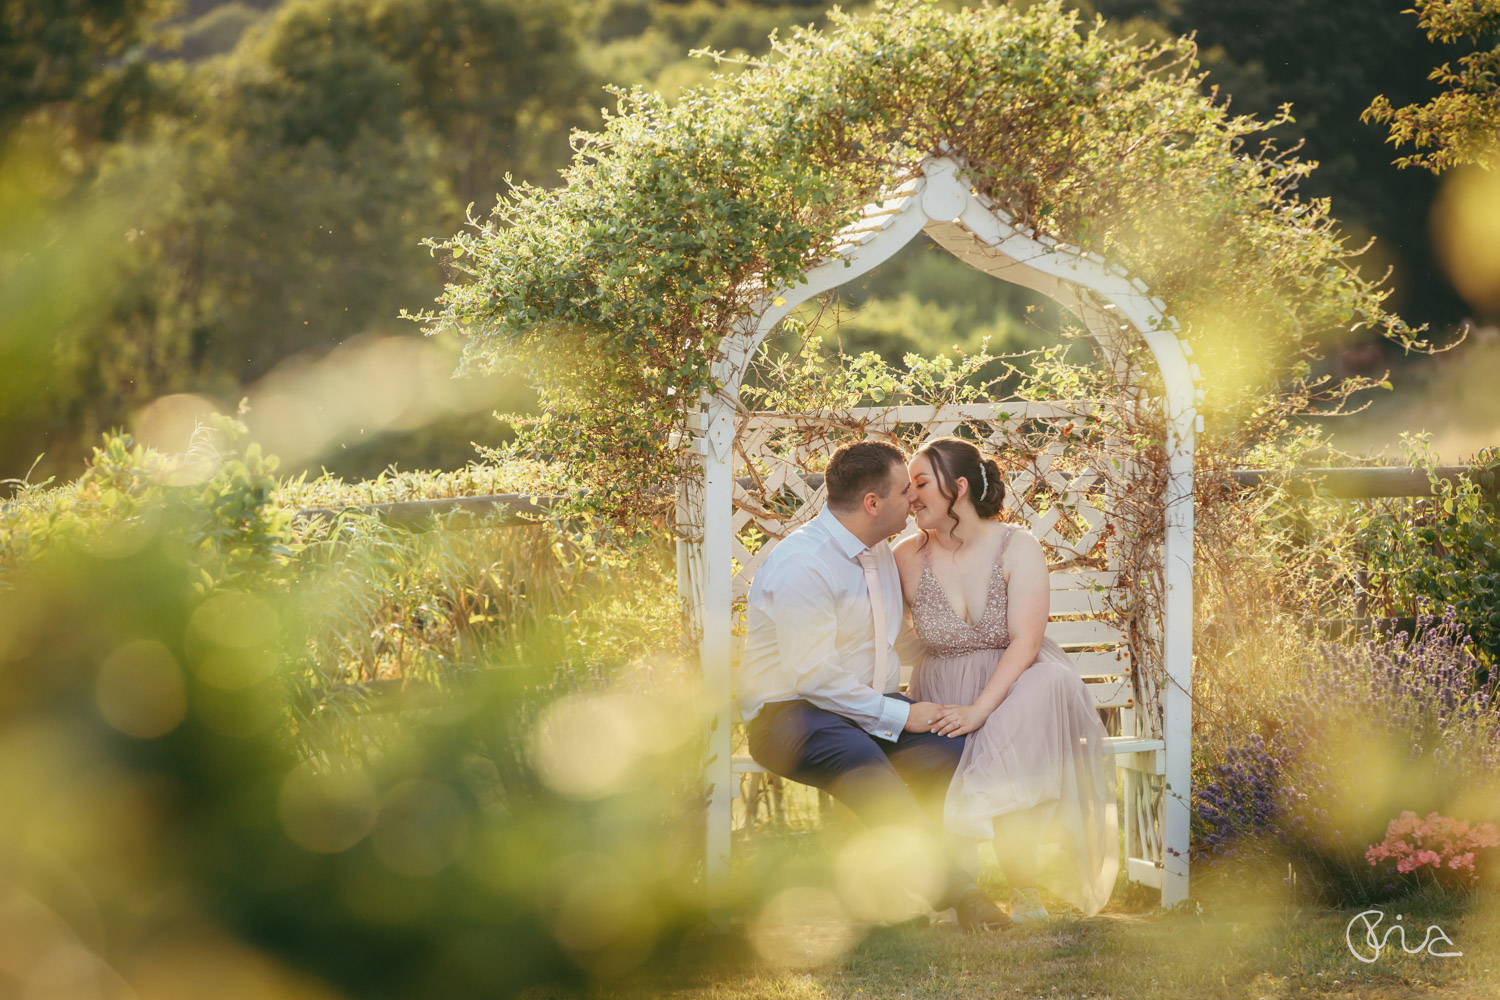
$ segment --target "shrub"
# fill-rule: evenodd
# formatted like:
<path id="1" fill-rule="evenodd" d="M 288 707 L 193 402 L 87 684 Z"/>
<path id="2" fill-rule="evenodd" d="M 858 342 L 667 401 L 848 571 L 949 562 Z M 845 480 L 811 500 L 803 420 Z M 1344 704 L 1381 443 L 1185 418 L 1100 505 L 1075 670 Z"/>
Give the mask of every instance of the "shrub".
<path id="1" fill-rule="evenodd" d="M 1405 808 L 1442 809 L 1500 778 L 1500 719 L 1495 710 L 1496 682 L 1480 680 L 1483 667 L 1451 608 L 1442 619 L 1420 618 L 1416 633 L 1376 634 L 1346 645 L 1325 644 L 1305 663 L 1301 687 L 1275 696 L 1261 707 L 1255 729 L 1228 728 L 1195 740 L 1192 859 L 1209 868 L 1252 851 L 1279 852 L 1330 902 L 1362 902 L 1400 887 L 1385 871 L 1372 871 L 1364 853 L 1389 816 Z"/>
<path id="2" fill-rule="evenodd" d="M 20 586 L 0 589 L 0 742 L 11 761 L 0 795 L 7 835 L 0 842 L 6 902 L 27 901 L 41 951 L 67 946 L 85 974 L 148 994 L 161 982 L 211 994 L 202 976 L 250 976 L 273 996 L 515 996 L 533 987 L 578 987 L 585 979 L 635 969 L 703 919 L 693 881 L 701 864 L 701 753 L 697 718 L 657 673 L 644 696 L 620 679 L 631 666 L 619 644 L 591 654 L 612 682 L 549 711 L 553 664 L 529 660 L 528 650 L 497 651 L 455 699 L 391 720 L 384 738 L 345 755 L 332 748 L 309 760 L 278 725 L 286 670 L 304 641 L 298 617 L 303 593 L 201 593 L 199 574 L 184 560 L 184 535 L 157 531 L 127 553 L 60 541 L 24 567 Z M 580 615 L 567 625 L 586 638 L 610 627 Z M 79 897 L 96 907 L 69 928 Z"/>
<path id="3" fill-rule="evenodd" d="M 26 487 L 0 510 L 0 740 L 13 764 L 0 791 L 7 836 L 0 839 L 1 900 L 27 898 L 69 915 L 80 893 L 98 905 L 89 933 L 120 945 L 95 956 L 59 917 L 35 921 L 45 949 L 69 947 L 89 975 L 118 981 L 106 962 L 154 982 L 250 972 L 290 996 L 312 980 L 346 996 L 506 996 L 636 969 L 702 921 L 702 723 L 691 695 L 667 537 L 643 531 L 633 538 L 553 525 L 410 533 L 361 515 L 294 524 L 270 459 L 236 436 L 198 469 L 112 436 L 78 482 Z M 453 694 L 402 714 L 363 712 L 364 680 L 429 681 Z"/>
<path id="4" fill-rule="evenodd" d="M 1429 813 L 1425 820 L 1408 810 L 1389 823 L 1384 840 L 1368 849 L 1364 855 L 1373 867 L 1384 861 L 1393 862 L 1397 873 L 1416 876 L 1418 881 L 1427 878 L 1439 883 L 1472 887 L 1478 880 L 1476 861 L 1480 851 L 1500 846 L 1500 833 L 1493 824 L 1485 823 L 1476 825 L 1442 816 L 1436 812 Z"/>
<path id="5" fill-rule="evenodd" d="M 201 587 L 269 584 L 280 577 L 299 547 L 291 529 L 292 513 L 276 502 L 278 460 L 249 440 L 245 426 L 223 416 L 199 435 L 190 454 L 172 457 L 146 448 L 124 433 L 107 434 L 78 480 L 51 489 L 45 484 L 22 484 L 18 495 L 0 508 L 0 588 L 14 574 L 55 546 L 71 544 L 131 550 L 135 540 L 162 531 L 186 544 L 185 558 L 201 576 Z"/>
<path id="6" fill-rule="evenodd" d="M 1497 475 L 1500 471 L 1500 451 L 1493 448 L 1482 450 L 1470 464 L 1468 476 L 1458 481 L 1431 479 L 1434 492 L 1432 500 L 1380 511 L 1367 517 L 1362 534 L 1373 585 L 1388 614 L 1409 614 L 1425 609 L 1452 606 L 1488 665 L 1500 661 L 1500 507 L 1497 503 Z M 1414 438 L 1407 441 L 1414 460 L 1431 465 L 1431 458 L 1424 453 L 1425 438 Z"/>
<path id="7" fill-rule="evenodd" d="M 1203 773 L 1195 776 L 1192 821 L 1192 861 L 1218 864 L 1238 856 L 1240 842 L 1273 832 L 1281 811 L 1277 799 L 1277 762 L 1266 742 L 1258 733 L 1250 733 L 1242 743 L 1228 746 L 1216 762 L 1201 765 Z"/>
<path id="8" fill-rule="evenodd" d="M 434 243 L 458 274 L 423 323 L 469 336 L 464 370 L 516 371 L 537 387 L 550 419 L 531 428 L 535 445 L 574 463 L 598 497 L 624 483 L 641 490 L 676 484 L 682 455 L 665 430 L 681 428 L 703 392 L 720 389 L 714 366 L 759 289 L 797 282 L 809 265 L 830 255 L 840 230 L 888 186 L 912 177 L 925 154 L 946 149 L 964 160 L 971 184 L 1025 227 L 1116 261 L 1151 287 L 1192 335 L 1218 434 L 1260 417 L 1285 380 L 1311 392 L 1305 355 L 1317 332 L 1358 321 L 1407 343 L 1415 334 L 1383 307 L 1384 291 L 1360 276 L 1323 200 L 1301 200 L 1295 192 L 1313 166 L 1261 142 L 1263 131 L 1278 124 L 1230 114 L 1196 70 L 1197 48 L 1186 37 L 1149 45 L 1118 37 L 1057 1 L 956 10 L 914 0 L 886 0 L 862 17 L 833 12 L 828 30 L 798 29 L 722 85 L 686 91 L 676 103 L 646 92 L 621 92 L 600 133 L 575 135 L 576 157 L 556 187 L 515 186 L 474 229 Z"/>

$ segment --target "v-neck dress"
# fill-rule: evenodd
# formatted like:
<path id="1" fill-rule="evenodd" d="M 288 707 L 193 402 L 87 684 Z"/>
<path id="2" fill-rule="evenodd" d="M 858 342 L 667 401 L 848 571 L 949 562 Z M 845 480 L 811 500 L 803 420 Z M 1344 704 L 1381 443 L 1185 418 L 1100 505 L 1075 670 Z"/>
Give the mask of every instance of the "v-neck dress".
<path id="1" fill-rule="evenodd" d="M 1103 742 L 1105 731 L 1081 677 L 1056 641 L 1045 637 L 1036 661 L 1019 675 L 1001 704 L 968 739 L 945 801 L 945 825 L 952 834 L 977 839 L 994 838 L 996 817 L 1016 813 L 1043 842 L 1058 842 L 1064 850 L 1063 866 L 1043 866 L 1043 885 L 1088 915 L 1096 914 L 1110 896 L 1119 868 L 1115 768 Z M 990 575 L 986 605 L 973 623 L 958 616 L 931 567 L 930 552 L 923 548 L 923 570 L 911 604 L 914 629 L 927 648 L 911 678 L 909 694 L 915 700 L 972 705 L 991 676 L 1009 643 L 1007 587 L 1002 568 L 1003 555 L 1018 528 L 1008 528 Z"/>

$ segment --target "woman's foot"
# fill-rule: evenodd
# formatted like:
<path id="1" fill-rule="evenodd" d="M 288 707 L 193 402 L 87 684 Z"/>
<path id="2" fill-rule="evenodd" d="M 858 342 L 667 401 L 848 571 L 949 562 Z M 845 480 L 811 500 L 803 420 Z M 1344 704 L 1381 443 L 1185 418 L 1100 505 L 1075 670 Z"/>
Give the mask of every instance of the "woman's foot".
<path id="1" fill-rule="evenodd" d="M 1009 903 L 1010 917 L 1014 924 L 1047 919 L 1048 915 L 1036 888 L 1023 888 L 1012 893 Z"/>

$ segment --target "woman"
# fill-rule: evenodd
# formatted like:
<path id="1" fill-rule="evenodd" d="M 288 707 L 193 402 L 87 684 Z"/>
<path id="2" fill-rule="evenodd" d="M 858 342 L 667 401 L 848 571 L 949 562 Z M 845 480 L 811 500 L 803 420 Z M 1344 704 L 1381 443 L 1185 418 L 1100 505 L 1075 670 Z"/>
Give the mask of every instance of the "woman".
<path id="1" fill-rule="evenodd" d="M 1104 731 L 1086 687 L 1059 645 L 1044 636 L 1050 597 L 1048 571 L 1039 542 L 1024 528 L 998 522 L 1004 490 L 999 467 L 966 441 L 945 437 L 923 447 L 911 459 L 912 511 L 920 533 L 901 540 L 894 551 L 911 620 L 926 649 L 910 680 L 910 698 L 943 704 L 931 731 L 968 738 L 945 802 L 945 826 L 955 835 L 994 842 L 996 856 L 1012 889 L 1012 919 L 1022 920 L 1046 917 L 1038 892 L 1036 849 L 1043 836 L 1062 841 L 1069 860 L 1064 876 L 1047 879 L 1047 888 L 1089 916 L 1099 911 L 1112 891 L 1119 867 L 1113 762 L 1103 744 Z"/>

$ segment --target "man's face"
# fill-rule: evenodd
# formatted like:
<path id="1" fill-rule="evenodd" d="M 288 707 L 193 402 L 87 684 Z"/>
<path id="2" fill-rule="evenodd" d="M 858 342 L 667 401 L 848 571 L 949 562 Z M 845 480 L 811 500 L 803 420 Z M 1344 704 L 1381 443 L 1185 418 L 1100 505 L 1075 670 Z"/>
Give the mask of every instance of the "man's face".
<path id="1" fill-rule="evenodd" d="M 910 510 L 912 499 L 911 479 L 908 470 L 903 464 L 895 463 L 890 466 L 888 482 L 889 489 L 886 496 L 881 502 L 877 522 L 883 538 L 895 535 L 904 529 Z"/>

